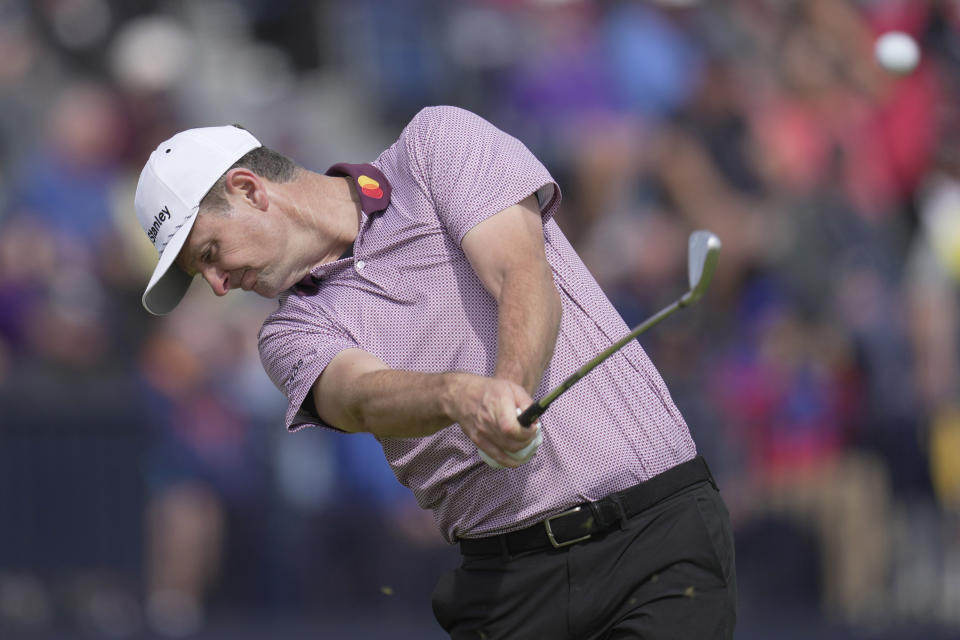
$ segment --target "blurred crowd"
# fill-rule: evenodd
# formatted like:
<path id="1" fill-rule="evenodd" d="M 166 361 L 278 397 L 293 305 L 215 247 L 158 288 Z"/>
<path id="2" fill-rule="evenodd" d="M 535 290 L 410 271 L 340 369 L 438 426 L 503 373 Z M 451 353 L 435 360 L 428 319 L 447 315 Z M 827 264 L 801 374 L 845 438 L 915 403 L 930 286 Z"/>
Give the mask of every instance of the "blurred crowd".
<path id="1" fill-rule="evenodd" d="M 146 0 L 0 0 L 0 636 L 4 630 L 87 629 L 105 637 L 190 636 L 214 614 L 254 608 L 296 614 L 350 609 L 430 620 L 429 591 L 440 570 L 458 560 L 388 468 L 373 437 L 282 430 L 284 400 L 260 369 L 255 333 L 276 302 L 231 292 L 223 301 L 196 285 L 176 313 L 157 319 L 138 302 L 156 256 L 133 216 L 133 193 L 142 163 L 157 144 L 182 128 L 237 123 L 308 168 L 373 160 L 422 106 L 451 103 L 472 110 L 524 141 L 558 180 L 565 195 L 558 221 L 631 326 L 679 295 L 685 286 L 686 237 L 693 228 L 711 228 L 725 243 L 715 281 L 701 304 L 642 336 L 720 484 L 734 521 L 744 609 L 795 608 L 854 629 L 922 623 L 960 631 L 960 246 L 960 3 L 953 0 L 466 0 L 208 0 L 197 2 Z M 921 45 L 921 63 L 911 74 L 895 75 L 873 61 L 874 39 L 890 29 L 911 33 Z"/>

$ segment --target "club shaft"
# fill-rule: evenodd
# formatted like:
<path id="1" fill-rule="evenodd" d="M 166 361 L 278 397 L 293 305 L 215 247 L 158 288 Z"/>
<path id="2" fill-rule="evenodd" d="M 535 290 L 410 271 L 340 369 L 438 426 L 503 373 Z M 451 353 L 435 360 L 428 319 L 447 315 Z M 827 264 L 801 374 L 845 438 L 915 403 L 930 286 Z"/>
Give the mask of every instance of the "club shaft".
<path id="1" fill-rule="evenodd" d="M 528 427 L 549 407 L 552 402 L 606 359 L 645 331 L 687 304 L 689 296 L 684 295 L 637 326 L 628 334 L 613 344 L 584 365 L 545 396 L 522 412 L 518 418 L 521 425 Z"/>

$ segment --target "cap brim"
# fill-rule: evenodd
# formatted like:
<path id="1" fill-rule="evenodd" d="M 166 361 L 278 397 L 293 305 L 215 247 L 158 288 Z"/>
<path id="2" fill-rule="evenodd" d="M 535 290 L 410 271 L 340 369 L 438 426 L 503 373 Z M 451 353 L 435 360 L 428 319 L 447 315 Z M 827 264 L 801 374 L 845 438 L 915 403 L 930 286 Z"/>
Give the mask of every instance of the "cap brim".
<path id="1" fill-rule="evenodd" d="M 195 208 L 190 217 L 169 241 L 160 257 L 157 265 L 142 297 L 142 304 L 147 311 L 155 315 L 164 315 L 173 310 L 182 299 L 194 278 L 173 264 L 175 260 L 187 239 L 197 216 L 197 208 Z"/>

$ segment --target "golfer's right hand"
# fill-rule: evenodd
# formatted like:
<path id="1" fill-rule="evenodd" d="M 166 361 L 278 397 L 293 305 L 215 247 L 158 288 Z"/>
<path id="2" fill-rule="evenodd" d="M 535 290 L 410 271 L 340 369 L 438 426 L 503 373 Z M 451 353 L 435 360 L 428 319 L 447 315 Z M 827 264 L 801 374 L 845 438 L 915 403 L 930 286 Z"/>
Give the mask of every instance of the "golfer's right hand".
<path id="1" fill-rule="evenodd" d="M 454 417 L 467 436 L 475 443 L 479 450 L 503 467 L 515 468 L 527 461 L 527 457 L 510 455 L 521 451 L 537 437 L 539 426 L 538 422 L 526 429 L 517 420 L 517 409 L 529 406 L 533 401 L 524 388 L 507 380 L 468 375 L 461 378 L 461 385 L 454 397 Z"/>

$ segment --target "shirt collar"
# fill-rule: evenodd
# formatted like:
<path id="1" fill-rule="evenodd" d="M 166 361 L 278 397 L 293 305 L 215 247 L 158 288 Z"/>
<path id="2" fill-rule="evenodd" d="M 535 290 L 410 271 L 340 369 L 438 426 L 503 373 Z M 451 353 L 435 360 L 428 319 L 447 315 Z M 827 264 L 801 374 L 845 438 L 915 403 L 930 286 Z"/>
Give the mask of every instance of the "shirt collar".
<path id="1" fill-rule="evenodd" d="M 300 297 L 315 295 L 319 291 L 318 280 L 315 276 L 309 274 L 300 281 L 291 287 L 292 292 Z"/>
<path id="2" fill-rule="evenodd" d="M 384 211 L 389 206 L 392 187 L 384 174 L 377 168 L 371 164 L 361 164 L 339 163 L 330 167 L 325 174 L 329 176 L 348 176 L 353 179 L 360 197 L 363 214 L 370 215 Z"/>
<path id="3" fill-rule="evenodd" d="M 360 198 L 362 212 L 366 217 L 383 211 L 389 206 L 392 188 L 384 174 L 376 167 L 370 163 L 363 164 L 337 163 L 329 168 L 325 174 L 329 176 L 348 176 L 353 180 Z M 343 258 L 332 263 L 318 266 L 313 271 L 292 287 L 293 292 L 299 296 L 312 295 L 318 293 L 318 284 L 320 276 Z"/>

